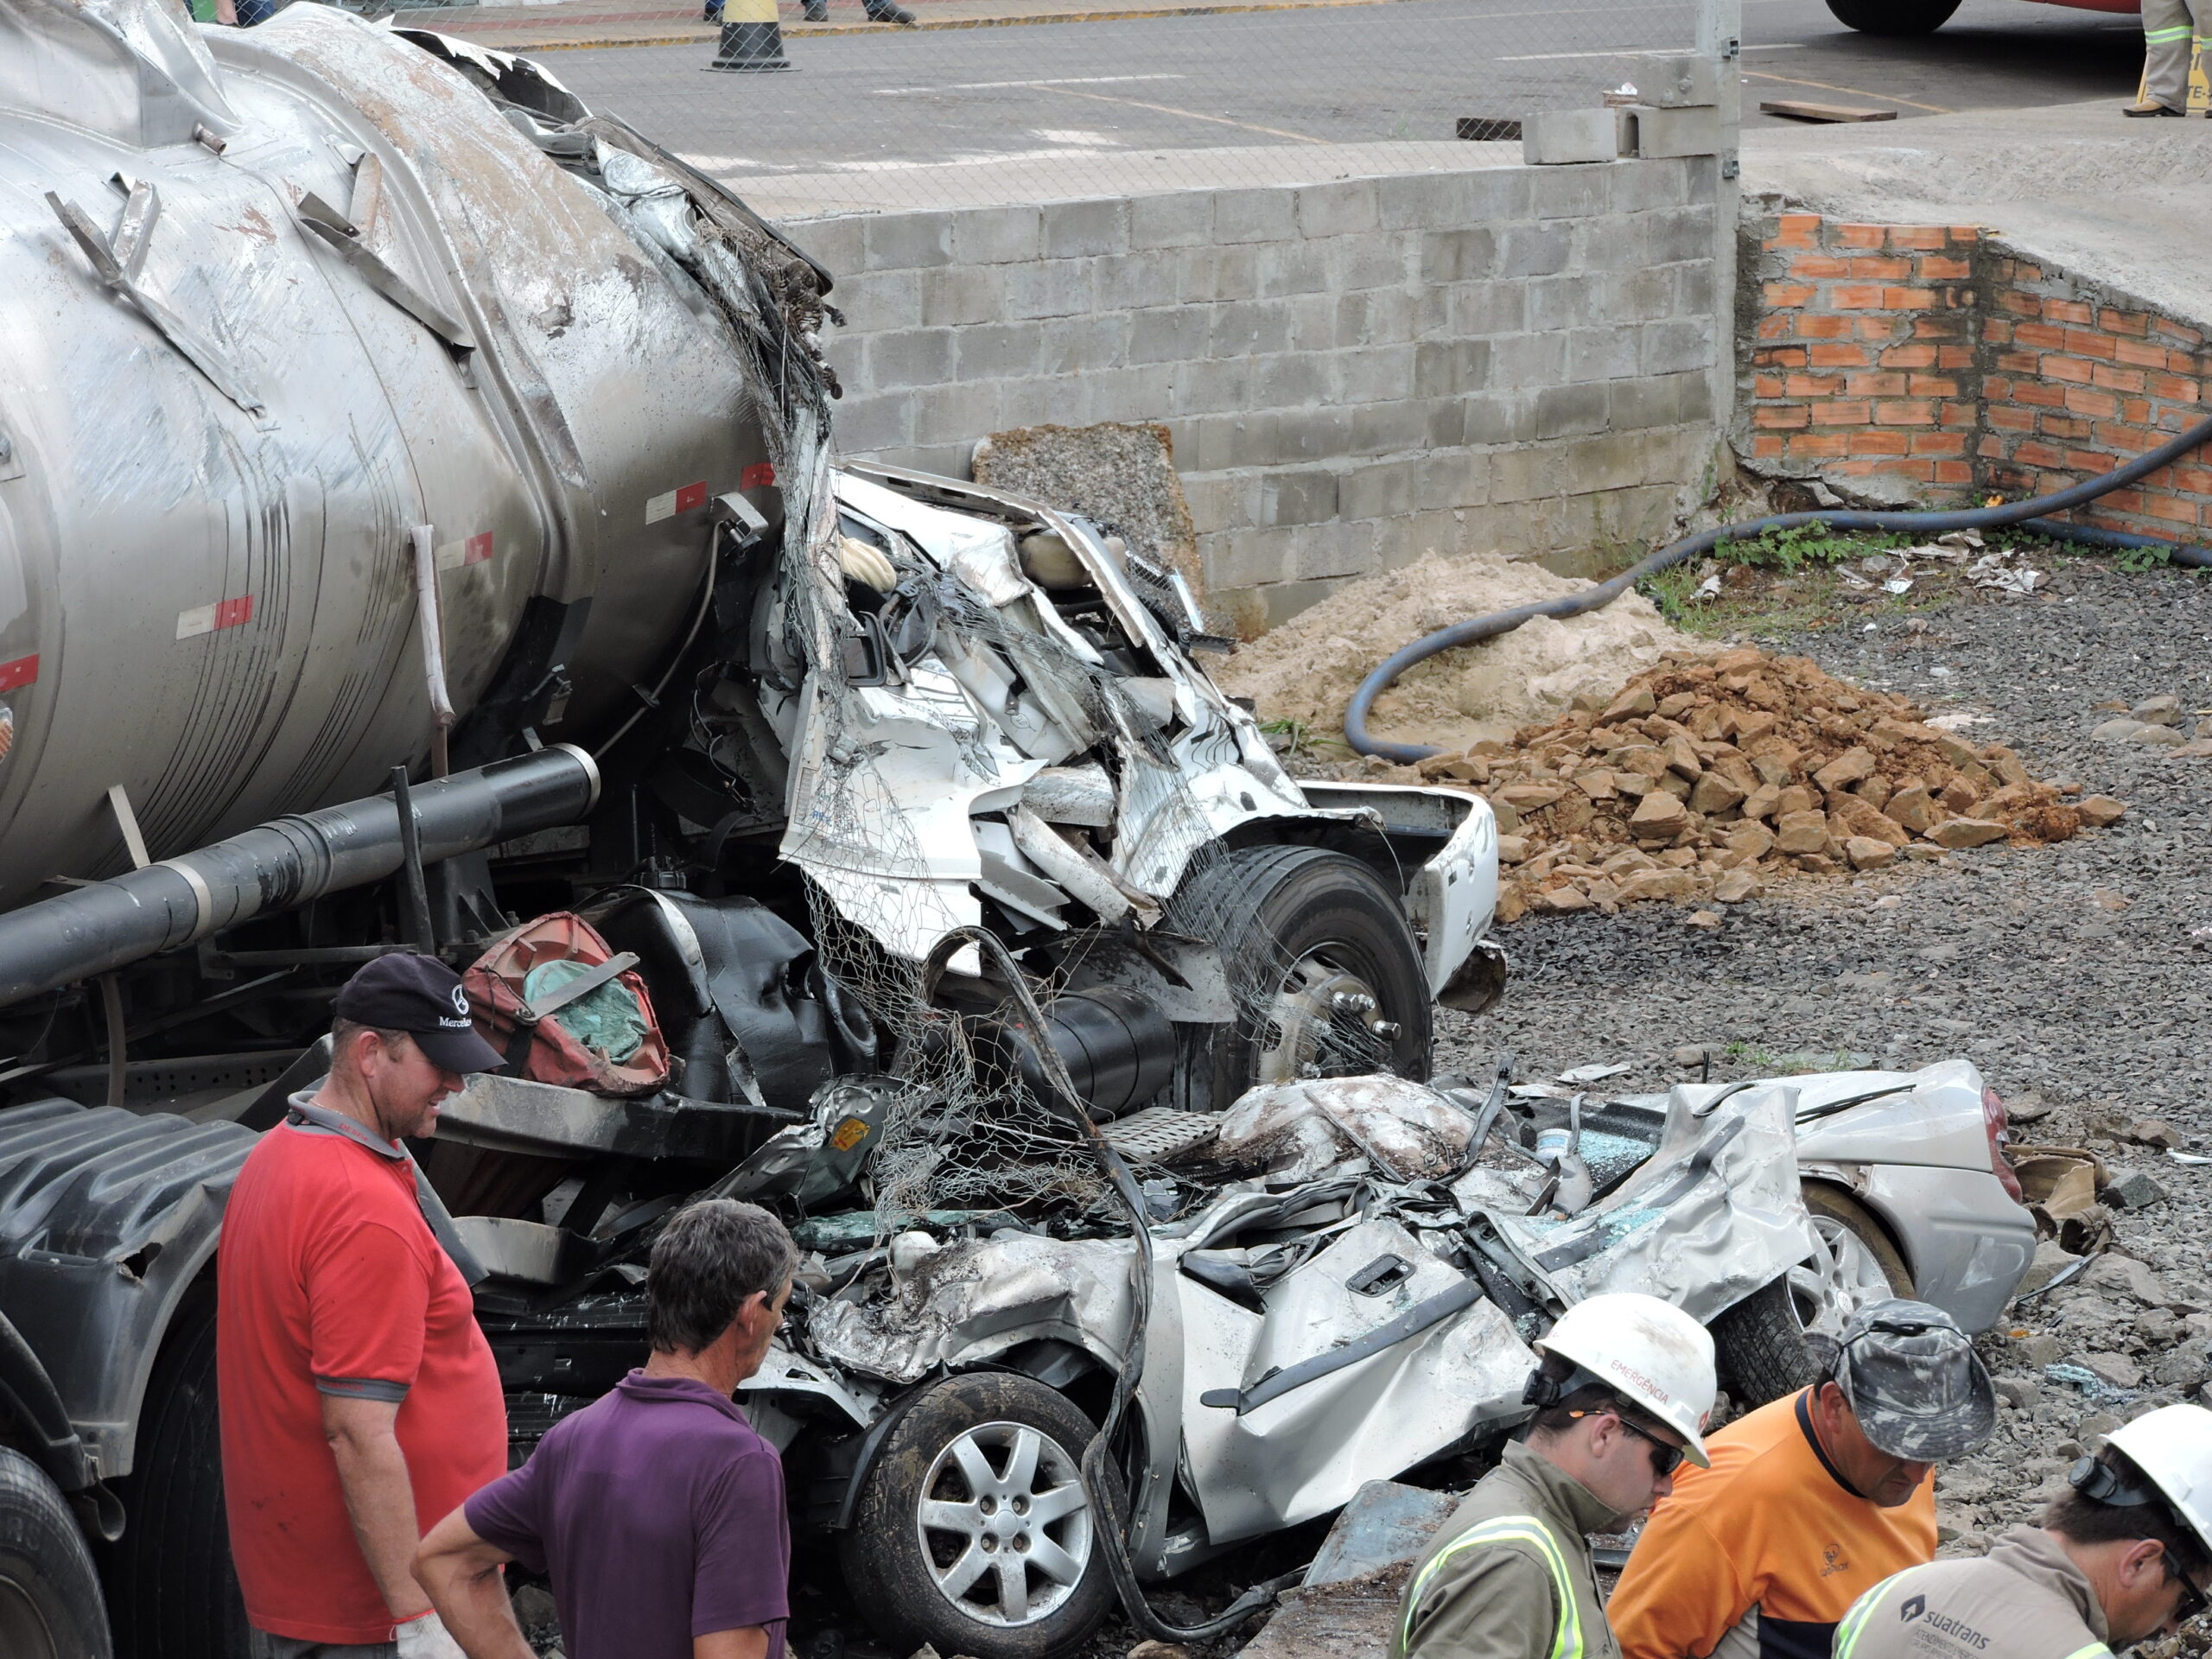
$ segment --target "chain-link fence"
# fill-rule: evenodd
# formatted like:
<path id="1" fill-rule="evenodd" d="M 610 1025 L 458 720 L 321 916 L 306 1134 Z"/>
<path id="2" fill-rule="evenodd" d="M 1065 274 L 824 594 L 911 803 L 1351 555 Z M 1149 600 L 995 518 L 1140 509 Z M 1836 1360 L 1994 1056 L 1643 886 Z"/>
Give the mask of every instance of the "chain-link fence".
<path id="1" fill-rule="evenodd" d="M 1700 14 L 1721 0 L 540 0 L 540 3 L 407 9 L 397 21 L 534 56 L 581 96 L 740 189 L 766 194 L 779 213 L 950 205 L 988 193 L 1000 201 L 1329 177 L 1338 159 L 1307 153 L 1342 145 L 1440 146 L 1427 157 L 1401 149 L 1395 167 L 1452 166 L 1461 140 L 1516 140 L 1522 118 L 1535 110 L 1590 106 L 1636 81 L 1638 63 L 1696 46 Z"/>

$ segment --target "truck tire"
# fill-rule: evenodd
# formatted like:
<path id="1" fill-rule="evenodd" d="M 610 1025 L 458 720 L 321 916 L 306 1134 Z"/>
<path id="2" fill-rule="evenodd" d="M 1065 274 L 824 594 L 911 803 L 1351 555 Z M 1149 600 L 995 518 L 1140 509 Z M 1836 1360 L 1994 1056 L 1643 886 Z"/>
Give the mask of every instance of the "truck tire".
<path id="1" fill-rule="evenodd" d="M 902 1414 L 868 1471 L 840 1551 L 848 1586 L 868 1619 L 904 1653 L 926 1643 L 941 1653 L 983 1659 L 1052 1659 L 1080 1647 L 1111 1609 L 1114 1596 L 1098 1526 L 1115 1522 L 1095 1516 L 1081 1483 L 1078 1462 L 1096 1427 L 1064 1395 L 1025 1376 L 990 1373 L 953 1377 L 937 1385 Z"/>
<path id="2" fill-rule="evenodd" d="M 10 1659 L 111 1659 L 112 1649 L 96 1569 L 86 1545 L 61 1493 L 37 1466 L 13 1449 L 0 1447 L 0 1654 Z"/>
<path id="3" fill-rule="evenodd" d="M 1929 34 L 1940 28 L 1956 10 L 1961 0 L 1826 0 L 1829 10 L 1839 21 L 1853 29 L 1878 35 L 1908 36 Z"/>
<path id="4" fill-rule="evenodd" d="M 215 1300 L 211 1282 L 188 1294 L 173 1320 L 149 1383 L 131 1476 L 118 1483 L 128 1517 L 124 1535 L 108 1552 L 107 1576 L 117 1627 L 118 1659 L 247 1659 L 248 1625 L 228 1546 L 217 1411 Z"/>
<path id="5" fill-rule="evenodd" d="M 1419 1080 L 1429 1075 L 1433 1007 L 1420 948 L 1398 898 L 1369 865 L 1344 854 L 1313 847 L 1273 845 L 1237 849 L 1210 857 L 1185 883 L 1167 908 L 1166 927 L 1217 943 L 1239 1009 L 1232 1026 L 1185 1027 L 1173 1103 L 1194 1110 L 1219 1110 L 1260 1083 L 1385 1071 Z"/>
<path id="6" fill-rule="evenodd" d="M 1740 1408 L 1750 1410 L 1807 1387 L 1817 1379 L 1818 1372 L 1793 1303 L 1790 1282 L 1785 1278 L 1774 1281 L 1716 1317 L 1708 1326 L 1715 1341 L 1717 1365 L 1723 1383 Z"/>

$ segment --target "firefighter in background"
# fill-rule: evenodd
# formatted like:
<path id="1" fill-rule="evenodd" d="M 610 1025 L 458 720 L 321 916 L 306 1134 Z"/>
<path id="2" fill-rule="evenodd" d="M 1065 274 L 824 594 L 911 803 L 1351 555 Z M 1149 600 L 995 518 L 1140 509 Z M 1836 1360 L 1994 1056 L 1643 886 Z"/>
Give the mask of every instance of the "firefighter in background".
<path id="1" fill-rule="evenodd" d="M 2185 117 L 2187 111 L 2195 37 L 2198 31 L 2196 9 L 2207 0 L 2142 0 L 2141 14 L 2145 41 L 2145 60 L 2142 92 L 2135 103 L 2125 108 L 2124 114 L 2137 118 Z"/>

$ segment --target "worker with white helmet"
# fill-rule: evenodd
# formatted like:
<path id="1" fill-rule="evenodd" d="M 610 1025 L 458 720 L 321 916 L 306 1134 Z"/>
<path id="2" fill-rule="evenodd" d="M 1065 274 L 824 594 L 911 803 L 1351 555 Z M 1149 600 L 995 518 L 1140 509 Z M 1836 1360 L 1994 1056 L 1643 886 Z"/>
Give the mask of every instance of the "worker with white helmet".
<path id="1" fill-rule="evenodd" d="M 1836 1627 L 1859 1596 L 1889 1575 L 1931 1560 L 1937 1541 L 1931 1470 L 1986 1443 L 1996 1421 L 1995 1389 L 1966 1334 L 1941 1308 L 1912 1300 L 1887 1300 L 1858 1309 L 1846 1323 L 1822 1382 L 1752 1410 L 1712 1436 L 1710 1465 L 1691 1473 L 1656 1511 L 1636 1546 L 1610 1603 L 1614 1630 L 1626 1659 L 1827 1659 Z"/>
<path id="2" fill-rule="evenodd" d="M 1982 1558 L 1941 1561 L 1904 1571 L 1875 1586 L 1852 1608 L 1835 1635 L 1834 1659 L 2101 1659 L 2204 1612 L 2212 1567 L 2212 1411 L 2183 1403 L 2152 1411 L 2113 1432 L 2100 1454 L 2078 1459 L 2068 1477 L 2073 1490 L 2050 1506 L 2039 1528 L 2013 1528 Z"/>
<path id="3" fill-rule="evenodd" d="M 1673 1471 L 1685 1456 L 1702 1466 L 1707 1459 L 1700 1433 L 1716 1396 L 1713 1343 L 1707 1332 L 1684 1312 L 1649 1295 L 1610 1293 L 1571 1306 L 1535 1348 L 1541 1360 L 1523 1398 L 1536 1408 L 1522 1441 L 1507 1445 L 1502 1463 L 1477 1484 L 1415 1566 L 1402 1600 L 1391 1659 L 1619 1659 L 1597 1586 L 1586 1534 L 1617 1530 L 1669 1491 Z"/>

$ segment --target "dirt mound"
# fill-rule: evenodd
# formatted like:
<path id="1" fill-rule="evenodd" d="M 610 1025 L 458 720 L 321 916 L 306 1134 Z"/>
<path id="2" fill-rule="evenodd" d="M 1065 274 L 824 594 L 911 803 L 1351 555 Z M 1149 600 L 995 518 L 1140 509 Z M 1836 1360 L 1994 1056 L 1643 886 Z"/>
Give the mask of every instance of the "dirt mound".
<path id="1" fill-rule="evenodd" d="M 1300 721 L 1319 738 L 1341 738 L 1345 706 L 1363 677 L 1393 652 L 1422 635 L 1468 618 L 1583 590 L 1592 584 L 1495 556 L 1431 555 L 1406 568 L 1353 582 L 1238 652 L 1215 676 L 1232 693 L 1254 698 L 1262 720 Z M 1695 652 L 1697 643 L 1668 627 L 1648 601 L 1631 591 L 1596 613 L 1567 620 L 1539 618 L 1498 639 L 1446 653 L 1414 668 L 1377 700 L 1370 728 L 1378 735 L 1447 747 L 1507 736 L 1520 727 L 1552 718 L 1576 702 L 1602 703 L 1630 674 L 1654 665 L 1665 651 Z"/>
<path id="2" fill-rule="evenodd" d="M 2066 840 L 2084 825 L 2109 824 L 2124 809 L 2107 796 L 2070 803 L 2058 786 L 2034 779 L 2011 748 L 1980 746 L 1926 723 L 1910 702 L 1833 678 L 1808 660 L 1740 647 L 1706 661 L 1674 657 L 1633 677 L 1599 711 L 1579 710 L 1421 764 L 1423 777 L 1478 785 L 1497 810 L 1502 836 L 1499 919 L 1510 922 L 1527 911 L 1611 910 L 1643 899 L 1743 900 L 1777 874 L 1857 871 L 2003 840 L 2019 845 Z"/>

